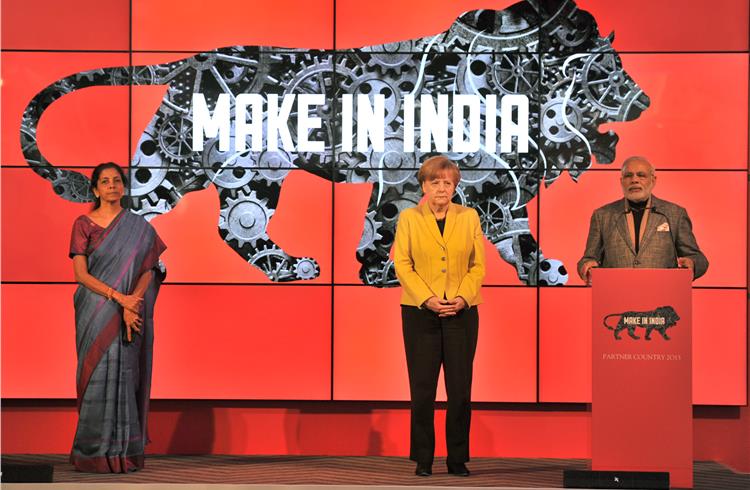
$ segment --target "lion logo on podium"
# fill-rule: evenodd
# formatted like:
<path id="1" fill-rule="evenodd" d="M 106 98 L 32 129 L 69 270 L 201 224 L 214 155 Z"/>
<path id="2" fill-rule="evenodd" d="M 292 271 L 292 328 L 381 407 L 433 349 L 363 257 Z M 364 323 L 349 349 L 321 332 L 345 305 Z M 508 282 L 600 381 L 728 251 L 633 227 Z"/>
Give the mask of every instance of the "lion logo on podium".
<path id="1" fill-rule="evenodd" d="M 540 182 L 550 186 L 564 171 L 575 180 L 590 167 L 593 154 L 599 163 L 612 163 L 618 138 L 614 132 L 599 133 L 600 124 L 635 120 L 649 105 L 649 99 L 627 73 L 612 46 L 614 36 L 601 37 L 594 18 L 569 0 L 528 0 L 501 11 L 481 10 L 464 13 L 443 33 L 389 44 L 334 51 L 315 51 L 275 47 L 231 46 L 156 65 L 109 67 L 74 74 L 49 85 L 31 100 L 22 116 L 21 145 L 26 160 L 36 173 L 49 181 L 59 197 L 76 202 L 91 201 L 88 176 L 57 167 L 45 159 L 37 144 L 37 127 L 43 112 L 55 101 L 76 90 L 95 86 L 166 85 L 164 100 L 142 134 L 129 168 L 131 210 L 149 219 L 170 211 L 185 194 L 214 185 L 220 196 L 219 232 L 224 241 L 250 265 L 261 269 L 272 282 L 312 279 L 321 274 L 316 258 L 290 256 L 266 231 L 277 207 L 284 179 L 293 170 L 303 170 L 336 182 L 374 184 L 355 257 L 361 263 L 359 277 L 364 284 L 380 287 L 398 286 L 389 256 L 399 212 L 420 202 L 421 194 L 415 173 L 423 161 L 436 152 L 404 152 L 404 94 L 432 96 L 467 94 L 484 98 L 488 95 L 525 95 L 529 101 L 529 151 L 524 153 L 485 151 L 487 140 L 500 134 L 485 134 L 480 152 L 445 154 L 460 166 L 462 173 L 455 200 L 478 211 L 485 235 L 524 284 L 565 284 L 568 276 L 564 263 L 544 257 L 529 227 L 526 205 L 538 194 Z M 239 94 L 277 95 L 324 94 L 326 103 L 310 110 L 322 123 L 299 136 L 295 112 L 289 119 L 289 131 L 294 142 L 304 135 L 310 141 L 324 142 L 324 152 L 282 150 L 238 151 L 221 149 L 217 138 L 207 140 L 200 151 L 193 150 L 194 93 L 202 93 L 209 108 L 225 93 L 234 101 Z M 385 97 L 385 150 L 343 151 L 342 128 L 337 112 L 344 94 Z M 491 117 L 499 129 L 502 115 L 485 109 L 480 117 L 485 124 Z"/>
<path id="2" fill-rule="evenodd" d="M 604 317 L 603 324 L 606 328 L 613 331 L 615 340 L 621 340 L 620 331 L 627 329 L 630 337 L 636 340 L 642 338 L 636 335 L 636 328 L 645 328 L 645 340 L 651 340 L 651 334 L 653 330 L 658 331 L 665 340 L 671 340 L 667 334 L 667 330 L 675 326 L 680 318 L 672 306 L 663 306 L 650 311 L 643 312 L 631 311 L 621 313 L 611 314 Z M 607 320 L 612 317 L 619 317 L 616 327 L 608 325 Z"/>

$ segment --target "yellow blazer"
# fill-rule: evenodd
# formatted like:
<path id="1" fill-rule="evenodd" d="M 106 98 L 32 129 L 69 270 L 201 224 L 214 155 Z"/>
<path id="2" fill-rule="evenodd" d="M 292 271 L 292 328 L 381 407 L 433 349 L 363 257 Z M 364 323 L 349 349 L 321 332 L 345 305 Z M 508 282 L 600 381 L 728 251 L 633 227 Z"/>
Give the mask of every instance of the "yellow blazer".
<path id="1" fill-rule="evenodd" d="M 473 209 L 451 203 L 448 208 L 443 235 L 441 236 L 435 217 L 425 202 L 419 206 L 407 209 L 401 212 L 397 226 L 394 247 L 394 263 L 395 271 L 402 288 L 401 304 L 421 307 L 426 300 L 433 296 L 451 300 L 460 295 L 470 306 L 482 303 L 480 288 L 485 274 L 484 237 L 477 212 Z"/>

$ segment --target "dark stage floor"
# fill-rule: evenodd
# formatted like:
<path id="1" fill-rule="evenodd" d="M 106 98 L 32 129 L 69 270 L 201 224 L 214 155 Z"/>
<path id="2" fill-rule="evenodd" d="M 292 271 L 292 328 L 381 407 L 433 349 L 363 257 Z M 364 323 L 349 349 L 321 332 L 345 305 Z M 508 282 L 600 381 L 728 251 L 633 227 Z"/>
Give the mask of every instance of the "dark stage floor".
<path id="1" fill-rule="evenodd" d="M 74 471 L 64 455 L 8 455 L 2 457 L 3 463 L 44 463 L 54 465 L 54 482 L 64 484 L 114 484 L 202 484 L 257 485 L 282 487 L 292 485 L 316 486 L 321 485 L 385 487 L 404 486 L 439 487 L 561 488 L 564 469 L 588 469 L 586 460 L 534 459 L 500 459 L 478 458 L 471 461 L 468 466 L 473 474 L 466 479 L 446 474 L 443 458 L 435 461 L 433 477 L 423 478 L 413 476 L 414 464 L 404 458 L 388 457 L 240 456 L 149 456 L 144 470 L 126 475 L 109 475 L 87 474 Z M 719 464 L 712 462 L 695 462 L 695 489 L 750 490 L 750 475 L 737 474 Z"/>

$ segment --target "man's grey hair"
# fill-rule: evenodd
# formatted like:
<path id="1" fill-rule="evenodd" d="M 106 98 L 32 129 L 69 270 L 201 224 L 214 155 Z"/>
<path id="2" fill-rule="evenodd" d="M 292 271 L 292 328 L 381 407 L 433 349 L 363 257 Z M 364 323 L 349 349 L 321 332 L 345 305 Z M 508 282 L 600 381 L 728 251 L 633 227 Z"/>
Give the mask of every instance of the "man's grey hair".
<path id="1" fill-rule="evenodd" d="M 655 174 L 655 168 L 648 160 L 648 159 L 642 156 L 631 156 L 626 159 L 623 163 L 621 169 L 621 174 L 623 173 L 629 164 L 637 161 L 642 162 L 648 165 L 650 169 L 650 174 L 653 175 Z"/>

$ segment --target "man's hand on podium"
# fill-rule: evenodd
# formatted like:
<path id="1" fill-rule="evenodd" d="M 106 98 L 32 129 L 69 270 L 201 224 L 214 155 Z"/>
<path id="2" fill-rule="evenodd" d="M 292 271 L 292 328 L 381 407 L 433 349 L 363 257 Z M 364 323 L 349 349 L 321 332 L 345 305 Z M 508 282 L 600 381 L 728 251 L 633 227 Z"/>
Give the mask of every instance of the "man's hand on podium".
<path id="1" fill-rule="evenodd" d="M 591 260 L 584 263 L 578 271 L 581 278 L 587 285 L 591 285 L 591 269 L 599 266 L 598 262 L 594 260 Z"/>
<path id="2" fill-rule="evenodd" d="M 679 257 L 677 260 L 678 267 L 682 268 L 686 268 L 693 272 L 694 269 L 694 261 L 691 259 L 687 257 Z"/>

